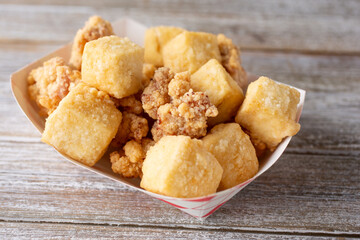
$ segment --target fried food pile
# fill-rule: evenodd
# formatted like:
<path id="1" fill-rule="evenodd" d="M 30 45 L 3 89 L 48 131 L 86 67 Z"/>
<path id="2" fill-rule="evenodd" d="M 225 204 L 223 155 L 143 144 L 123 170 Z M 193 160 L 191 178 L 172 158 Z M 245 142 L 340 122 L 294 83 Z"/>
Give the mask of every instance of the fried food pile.
<path id="1" fill-rule="evenodd" d="M 239 48 L 223 34 L 216 35 L 202 32 L 191 32 L 181 28 L 164 26 L 149 28 L 145 35 L 145 49 L 128 39 L 116 36 L 110 23 L 97 16 L 92 16 L 75 35 L 69 64 L 59 56 L 44 62 L 43 65 L 31 71 L 28 77 L 28 90 L 30 98 L 38 105 L 40 115 L 47 117 L 42 141 L 52 146 L 62 153 L 88 166 L 94 166 L 111 146 L 110 160 L 113 172 L 125 178 L 141 178 L 140 186 L 149 191 L 169 196 L 185 198 L 204 196 L 233 187 L 255 176 L 259 168 L 259 159 L 267 151 L 274 151 L 279 143 L 286 137 L 295 135 L 301 127 L 295 120 L 300 95 L 298 91 L 285 85 L 277 83 L 266 77 L 261 77 L 247 86 L 246 73 L 241 64 Z"/>

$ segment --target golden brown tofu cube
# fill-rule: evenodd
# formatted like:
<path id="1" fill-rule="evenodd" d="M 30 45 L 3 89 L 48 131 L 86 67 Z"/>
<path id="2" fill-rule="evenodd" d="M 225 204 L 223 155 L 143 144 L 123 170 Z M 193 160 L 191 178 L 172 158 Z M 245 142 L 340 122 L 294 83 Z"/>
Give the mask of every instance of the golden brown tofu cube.
<path id="1" fill-rule="evenodd" d="M 255 149 L 250 140 L 249 136 L 243 132 L 239 124 L 235 123 L 230 123 L 226 124 L 220 124 L 211 129 L 211 132 L 202 139 L 205 148 L 214 155 L 224 170 L 218 190 L 224 190 L 235 186 L 253 177 L 258 172 L 259 164 L 256 156 Z"/>
<path id="2" fill-rule="evenodd" d="M 215 59 L 221 62 L 221 58 L 217 42 L 217 36 L 212 34 L 201 32 L 189 32 L 185 31 L 174 38 L 163 47 L 163 56 L 164 66 L 169 68 L 178 73 L 178 72 L 189 71 L 193 73 L 197 70 L 203 65 L 211 59 Z"/>
<path id="3" fill-rule="evenodd" d="M 60 152 L 72 158 L 89 166 L 92 166 L 102 157 L 111 141 L 114 137 L 117 131 L 122 118 L 121 112 L 116 108 L 108 95 L 104 92 L 98 90 L 83 83 L 79 83 L 60 103 L 56 110 L 47 118 L 44 131 L 42 137 L 42 141 L 54 147 Z"/>
<path id="4" fill-rule="evenodd" d="M 272 152 L 282 140 L 285 137 L 295 135 L 300 129 L 300 125 L 295 121 L 297 110 L 297 105 L 300 99 L 300 93 L 295 89 L 283 84 L 279 84 L 272 80 L 266 77 L 260 77 L 259 79 L 249 85 L 246 94 L 245 99 L 236 116 L 235 120 L 243 127 L 248 130 L 252 139 L 258 144 L 264 143 Z"/>
<path id="5" fill-rule="evenodd" d="M 215 117 L 209 118 L 208 121 L 209 125 L 212 126 L 218 123 L 228 121 L 235 116 L 236 112 L 239 108 L 244 98 L 242 90 L 238 85 L 232 78 L 221 64 L 215 59 L 211 59 L 205 64 L 197 71 L 191 76 L 191 85 L 194 90 L 197 91 L 205 92 L 208 96 L 211 102 L 217 107 L 219 114 Z"/>
<path id="6" fill-rule="evenodd" d="M 132 42 L 127 38 L 122 38 L 115 36 L 108 36 L 87 43 L 85 46 L 82 62 L 82 80 L 90 85 L 108 93 L 109 94 L 117 98 L 122 98 L 133 94 L 139 91 L 141 87 L 144 49 Z"/>
<path id="7" fill-rule="evenodd" d="M 85 24 L 85 26 L 77 32 L 73 42 L 70 61 L 69 62 L 72 66 L 78 70 L 81 70 L 82 58 L 83 53 L 85 44 L 90 41 L 106 36 L 114 35 L 113 29 L 110 22 L 107 21 L 98 16 L 91 16 Z"/>
<path id="8" fill-rule="evenodd" d="M 203 196 L 215 193 L 220 182 L 223 170 L 214 156 L 204 148 L 200 140 L 192 139 L 187 136 L 165 136 L 151 148 L 148 152 L 142 167 L 143 175 L 140 186 L 149 191 L 169 196 L 186 198 Z"/>
<path id="9" fill-rule="evenodd" d="M 171 40 L 178 35 L 184 31 L 184 29 L 168 26 L 159 26 L 157 27 L 150 28 L 146 31 L 145 36 L 145 53 L 144 58 L 146 63 L 149 63 L 154 65 L 158 67 L 163 66 L 163 62 L 162 51 L 163 47 Z"/>

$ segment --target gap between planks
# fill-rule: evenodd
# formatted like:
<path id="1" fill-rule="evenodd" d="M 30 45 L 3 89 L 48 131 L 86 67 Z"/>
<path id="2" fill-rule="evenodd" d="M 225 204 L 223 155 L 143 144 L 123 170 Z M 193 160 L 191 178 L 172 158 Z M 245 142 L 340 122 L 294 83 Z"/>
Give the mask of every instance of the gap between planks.
<path id="1" fill-rule="evenodd" d="M 202 231 L 206 230 L 208 232 L 228 232 L 250 234 L 272 234 L 290 236 L 300 236 L 333 237 L 338 237 L 336 238 L 345 237 L 358 238 L 360 237 L 360 233 L 336 232 L 314 231 L 278 231 L 271 229 L 264 231 L 263 229 L 253 228 L 234 229 L 208 226 L 205 226 L 209 228 L 204 228 L 199 225 L 195 225 L 189 228 L 189 225 L 179 226 L 175 225 L 149 224 L 148 225 L 142 224 L 116 224 L 94 223 L 82 223 L 68 222 L 37 221 L 38 220 L 30 221 L 9 221 L 1 219 L 0 218 L 0 222 L 9 223 L 16 223 L 39 224 L 39 223 L 50 224 L 74 225 L 83 226 L 91 226 L 110 227 L 108 228 L 117 227 L 138 228 L 140 227 L 144 229 L 154 229 L 154 228 L 166 230 L 181 230 Z M 204 223 L 207 221 L 205 220 L 198 222 Z"/>
<path id="2" fill-rule="evenodd" d="M 332 57 L 341 56 L 347 57 L 346 56 L 352 57 L 360 56 L 360 51 L 354 50 L 353 52 L 345 51 L 334 50 L 330 51 L 318 50 L 299 49 L 281 48 L 270 48 L 266 47 L 258 48 L 248 46 L 246 47 L 240 47 L 241 52 L 258 53 L 268 53 L 297 54 L 301 55 L 320 56 L 328 56 Z M 5 39 L 0 37 L 0 44 L 3 45 L 48 45 L 60 48 L 62 46 L 66 44 L 72 40 L 70 38 L 69 41 L 47 40 L 41 40 L 19 39 L 11 39 L 7 38 Z"/>
<path id="3" fill-rule="evenodd" d="M 128 16 L 148 25 L 166 24 L 171 25 L 179 25 L 190 30 L 217 32 L 222 32 L 229 35 L 235 42 L 250 48 L 283 48 L 287 49 L 316 51 L 320 49 L 328 52 L 337 51 L 351 52 L 360 52 L 360 46 L 357 40 L 360 30 L 356 13 L 360 6 L 359 2 L 354 2 L 350 7 L 339 1 L 325 2 L 319 5 L 315 4 L 311 1 L 293 5 L 287 1 L 273 1 L 273 4 L 266 1 L 255 4 L 234 2 L 232 7 L 224 4 L 220 7 L 214 7 L 216 3 L 208 4 L 188 4 L 179 2 L 174 4 L 160 4 L 156 1 L 144 1 L 139 4 L 131 5 L 123 3 L 116 7 L 92 6 L 36 5 L 4 5 L 0 8 L 2 19 L 12 18 L 11 24 L 5 24 L 0 33 L 3 39 L 43 39 L 52 40 L 56 39 L 66 41 L 72 39 L 75 32 L 90 15 L 97 14 L 104 16 L 109 20 L 113 20 L 122 16 Z M 50 24 L 43 24 L 45 17 Z M 16 31 L 12 31 L 15 27 Z"/>

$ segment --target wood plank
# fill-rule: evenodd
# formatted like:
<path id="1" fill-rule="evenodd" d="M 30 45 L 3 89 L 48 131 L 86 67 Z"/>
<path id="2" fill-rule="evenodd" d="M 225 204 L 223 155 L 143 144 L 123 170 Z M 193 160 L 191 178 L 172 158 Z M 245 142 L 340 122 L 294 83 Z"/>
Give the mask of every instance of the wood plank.
<path id="1" fill-rule="evenodd" d="M 142 193 L 130 190 L 118 183 L 89 172 L 62 159 L 52 148 L 41 143 L 0 141 L 1 162 L 0 167 L 0 221 L 37 221 L 59 223 L 71 223 L 150 226 L 180 228 L 212 229 L 242 231 L 279 232 L 305 234 L 360 234 L 360 222 L 360 201 L 359 156 L 327 156 L 304 154 L 299 155 L 285 153 L 276 165 L 223 206 L 203 223 L 158 200 L 153 199 Z"/>
<path id="2" fill-rule="evenodd" d="M 32 41 L 45 41 L 66 42 L 72 39 L 76 31 L 90 15 L 98 14 L 110 20 L 114 20 L 123 16 L 127 16 L 150 26 L 163 24 L 181 26 L 191 30 L 204 31 L 216 33 L 223 32 L 231 37 L 245 49 L 279 50 L 294 51 L 360 54 L 360 28 L 359 21 L 360 1 L 347 1 L 346 4 L 338 0 L 327 1 L 323 0 L 314 2 L 310 0 L 294 3 L 284 0 L 262 1 L 230 1 L 220 5 L 215 1 L 165 1 L 129 1 L 118 3 L 107 1 L 108 5 L 100 3 L 83 1 L 76 4 L 84 6 L 64 6 L 62 1 L 55 2 L 56 6 L 46 5 L 12 5 L 2 4 L 0 11 L 0 41 L 5 42 L 21 41 L 25 40 Z M 40 1 L 41 4 L 51 4 L 53 3 Z M 5 1 L 4 3 L 14 3 L 14 1 Z M 23 4 L 28 2 L 17 1 Z"/>
<path id="3" fill-rule="evenodd" d="M 287 151 L 297 153 L 360 155 L 360 97 L 360 56 L 344 56 L 283 53 L 265 53 L 250 51 L 244 51 L 242 55 L 244 66 L 248 71 L 262 75 L 268 76 L 279 81 L 299 87 L 307 90 L 305 106 L 301 120 L 302 128 L 298 135 L 294 137 Z M 39 135 L 21 112 L 13 99 L 9 85 L 9 75 L 17 69 L 37 58 L 56 48 L 57 45 L 36 43 L 29 44 L 19 43 L 8 44 L 2 43 L 0 47 L 1 54 L 0 59 L 0 121 L 4 124 L 0 125 L 0 134 L 3 138 L 8 137 L 13 141 L 24 141 L 24 137 L 29 137 L 26 141 L 39 141 Z"/>
<path id="4" fill-rule="evenodd" d="M 68 238 L 95 239 L 99 238 L 104 239 L 183 239 L 238 239 L 309 239 L 326 239 L 335 235 L 321 236 L 309 236 L 293 234 L 291 235 L 284 235 L 268 233 L 224 232 L 215 230 L 211 231 L 201 231 L 189 229 L 158 228 L 134 227 L 107 225 L 90 225 L 68 224 L 33 223 L 14 222 L 0 222 L 0 238 L 5 239 L 41 239 L 45 236 L 51 238 Z"/>

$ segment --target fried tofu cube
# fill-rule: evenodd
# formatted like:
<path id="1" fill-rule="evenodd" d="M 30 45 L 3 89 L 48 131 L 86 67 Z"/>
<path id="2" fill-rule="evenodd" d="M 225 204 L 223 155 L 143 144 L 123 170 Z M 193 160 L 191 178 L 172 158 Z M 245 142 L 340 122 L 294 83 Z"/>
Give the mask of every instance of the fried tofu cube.
<path id="1" fill-rule="evenodd" d="M 132 42 L 127 38 L 122 38 L 115 36 L 108 36 L 86 43 L 83 55 L 82 64 L 82 80 L 90 85 L 108 93 L 112 96 L 117 98 L 121 98 L 129 96 L 139 91 L 141 87 L 144 49 Z"/>
<path id="2" fill-rule="evenodd" d="M 227 121 L 234 117 L 242 102 L 243 102 L 244 96 L 242 90 L 225 69 L 216 59 L 211 59 L 205 64 L 197 71 L 191 76 L 191 85 L 194 90 L 197 91 L 205 92 L 208 96 L 212 104 L 213 104 L 217 107 L 219 114 L 215 117 L 209 118 L 208 122 L 210 126 L 214 126 L 215 124 Z"/>
<path id="3" fill-rule="evenodd" d="M 57 109 L 47 118 L 44 131 L 41 140 L 46 143 L 53 146 L 60 152 L 80 162 L 89 166 L 93 166 L 103 155 L 117 131 L 122 118 L 121 112 L 115 107 L 108 94 L 81 82 L 61 101 Z"/>
<path id="4" fill-rule="evenodd" d="M 273 151 L 282 140 L 285 137 L 295 135 L 300 129 L 300 125 L 295 121 L 297 110 L 297 105 L 300 100 L 300 93 L 295 89 L 283 84 L 280 84 L 266 77 L 260 77 L 259 79 L 249 85 L 246 94 L 245 99 L 235 118 L 236 122 L 249 131 L 250 137 L 260 146 L 263 142 L 269 150 Z"/>
<path id="5" fill-rule="evenodd" d="M 143 175 L 140 186 L 145 189 L 152 192 L 168 196 L 185 198 L 205 196 L 216 192 L 223 172 L 222 168 L 214 156 L 204 148 L 201 141 L 196 139 L 192 139 L 187 136 L 165 136 L 151 148 L 148 152 L 142 167 Z"/>
<path id="6" fill-rule="evenodd" d="M 197 70 L 203 65 L 211 59 L 215 59 L 221 61 L 220 51 L 218 47 L 216 35 L 208 33 L 200 32 L 189 32 L 185 31 L 174 38 L 163 48 L 163 56 L 164 66 L 169 68 L 178 73 L 178 72 L 189 71 L 193 73 Z"/>
<path id="7" fill-rule="evenodd" d="M 72 47 L 71 56 L 69 62 L 76 70 L 81 70 L 82 58 L 83 53 L 85 44 L 90 41 L 106 36 L 114 35 L 113 29 L 111 23 L 105 20 L 98 16 L 93 16 L 88 19 L 83 28 L 78 30 L 75 36 Z"/>
<path id="8" fill-rule="evenodd" d="M 162 51 L 163 48 L 168 42 L 181 33 L 186 30 L 180 28 L 168 26 L 157 26 L 159 27 L 148 28 L 145 34 L 145 53 L 144 58 L 146 63 L 149 63 L 159 67 L 163 66 L 163 62 Z"/>
<path id="9" fill-rule="evenodd" d="M 223 169 L 223 175 L 218 190 L 224 190 L 235 186 L 253 177 L 258 172 L 259 164 L 254 147 L 251 142 L 249 136 L 243 132 L 239 124 L 235 123 L 229 123 L 227 124 L 220 124 L 215 126 L 202 140 L 206 149 L 214 155 L 222 167 Z"/>

